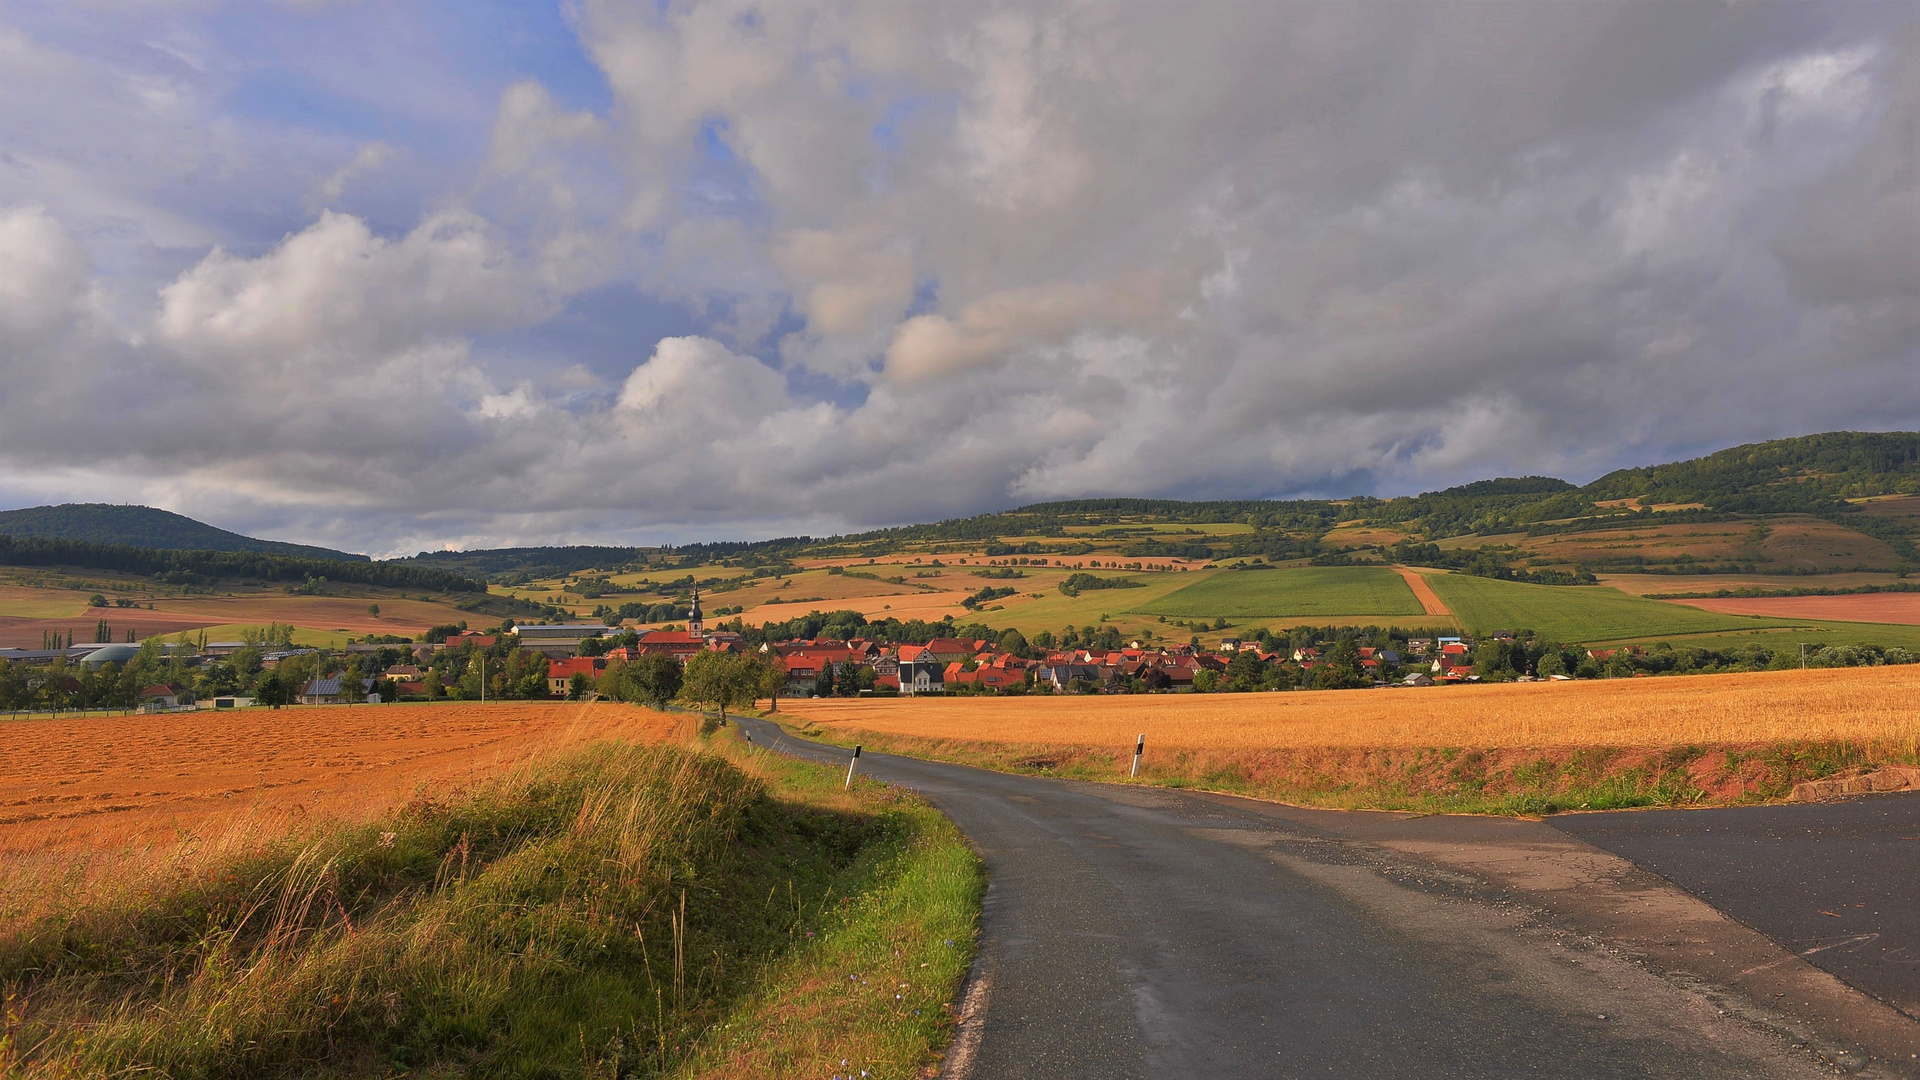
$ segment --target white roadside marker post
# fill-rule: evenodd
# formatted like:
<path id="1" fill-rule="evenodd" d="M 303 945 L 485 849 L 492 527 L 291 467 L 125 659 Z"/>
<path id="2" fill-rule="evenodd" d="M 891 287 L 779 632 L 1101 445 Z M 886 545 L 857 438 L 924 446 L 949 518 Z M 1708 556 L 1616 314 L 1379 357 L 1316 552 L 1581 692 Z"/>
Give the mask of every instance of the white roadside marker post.
<path id="1" fill-rule="evenodd" d="M 862 748 L 860 745 L 856 745 L 853 756 L 850 760 L 845 784 L 844 786 L 850 788 L 851 782 L 854 776 L 856 767 L 860 757 Z"/>
<path id="2" fill-rule="evenodd" d="M 1144 750 L 1144 732 L 1137 737 L 1136 748 L 1133 758 L 1130 779 L 1137 778 L 1139 768 Z"/>

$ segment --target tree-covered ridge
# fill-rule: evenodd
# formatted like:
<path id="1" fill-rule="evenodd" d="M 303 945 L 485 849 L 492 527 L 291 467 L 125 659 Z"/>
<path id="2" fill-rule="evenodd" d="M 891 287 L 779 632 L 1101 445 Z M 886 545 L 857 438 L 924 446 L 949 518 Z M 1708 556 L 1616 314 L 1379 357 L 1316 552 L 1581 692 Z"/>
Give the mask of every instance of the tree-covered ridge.
<path id="1" fill-rule="evenodd" d="M 367 562 L 367 556 L 318 547 L 257 539 L 224 530 L 172 512 L 146 506 L 84 503 L 34 507 L 0 512 L 0 535 L 27 538 L 80 541 L 102 545 L 122 545 L 134 548 L 261 553 L 299 558 Z"/>
<path id="2" fill-rule="evenodd" d="M 186 584 L 223 579 L 249 578 L 267 581 L 305 582 L 317 579 L 416 590 L 455 593 L 485 593 L 485 583 L 440 570 L 390 562 L 305 558 L 254 552 L 167 550 L 59 539 L 29 538 L 0 535 L 0 566 L 57 566 L 106 570 L 153 576 Z"/>
<path id="3" fill-rule="evenodd" d="M 1700 502 L 1715 510 L 1743 513 L 1829 513 L 1842 508 L 1844 499 L 1875 495 L 1920 493 L 1920 432 L 1875 433 L 1835 432 L 1739 446 L 1689 461 L 1619 470 L 1599 478 L 1581 491 L 1595 500 L 1648 496 L 1653 503 Z"/>

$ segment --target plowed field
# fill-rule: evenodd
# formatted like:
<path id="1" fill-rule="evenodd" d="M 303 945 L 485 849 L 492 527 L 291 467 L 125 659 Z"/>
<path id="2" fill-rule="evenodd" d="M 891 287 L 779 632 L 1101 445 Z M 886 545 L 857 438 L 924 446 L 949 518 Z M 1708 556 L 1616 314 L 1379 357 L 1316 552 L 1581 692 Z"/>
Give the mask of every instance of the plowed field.
<path id="1" fill-rule="evenodd" d="M 1708 598 L 1670 601 L 1676 603 L 1717 613 L 1799 619 L 1915 625 L 1920 625 L 1920 593 L 1876 593 L 1850 595 L 1747 598 Z"/>
<path id="2" fill-rule="evenodd" d="M 316 815 L 359 819 L 417 797 L 472 784 L 541 752 L 600 737 L 662 739 L 684 722 L 683 718 L 612 703 L 515 703 L 484 705 L 469 704 L 306 707 L 12 722 L 0 726 L 0 854 L 60 850 L 99 850 L 167 844 L 183 834 L 208 836 Z"/>

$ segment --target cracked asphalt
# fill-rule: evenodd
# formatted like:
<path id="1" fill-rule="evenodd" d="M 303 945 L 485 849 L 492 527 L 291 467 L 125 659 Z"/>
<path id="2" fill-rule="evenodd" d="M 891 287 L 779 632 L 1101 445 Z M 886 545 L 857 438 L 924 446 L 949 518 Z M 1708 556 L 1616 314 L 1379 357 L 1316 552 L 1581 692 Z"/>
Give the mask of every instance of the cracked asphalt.
<path id="1" fill-rule="evenodd" d="M 968 1006 L 942 1075 L 953 1077 L 1721 1077 L 1920 1076 L 1920 1024 L 1650 871 L 1542 822 L 1320 811 L 1152 787 L 1059 781 L 883 755 L 864 755 L 861 774 L 914 789 L 951 817 L 979 849 L 992 875 Z M 761 747 L 845 767 L 849 751 L 794 738 L 767 721 L 743 720 L 740 727 Z"/>

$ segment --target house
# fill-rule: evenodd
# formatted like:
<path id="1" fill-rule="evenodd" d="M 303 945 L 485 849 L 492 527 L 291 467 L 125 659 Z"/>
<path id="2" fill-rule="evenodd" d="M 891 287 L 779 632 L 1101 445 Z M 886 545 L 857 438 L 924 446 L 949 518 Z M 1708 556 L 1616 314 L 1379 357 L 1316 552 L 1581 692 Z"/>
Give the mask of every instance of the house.
<path id="1" fill-rule="evenodd" d="M 944 693 L 944 678 L 947 665 L 934 657 L 923 656 L 915 659 L 902 661 L 898 672 L 900 693 L 914 695 Z"/>
<path id="2" fill-rule="evenodd" d="M 301 690 L 297 696 L 301 704 L 312 705 L 340 703 L 344 700 L 342 690 L 342 677 L 334 676 L 310 680 Z M 362 678 L 362 697 L 370 692 L 375 680 L 370 678 Z"/>
<path id="3" fill-rule="evenodd" d="M 934 638 L 924 646 L 924 654 L 943 663 L 969 658 L 986 646 L 986 642 L 975 642 L 949 638 Z"/>
<path id="4" fill-rule="evenodd" d="M 707 650 L 705 636 L 684 631 L 653 630 L 639 635 L 636 647 L 640 653 L 671 655 L 683 660 Z"/>
<path id="5" fill-rule="evenodd" d="M 606 669 L 608 661 L 606 657 L 570 657 L 556 660 L 549 658 L 547 680 L 549 691 L 553 696 L 564 697 L 570 692 L 573 675 L 581 674 L 592 680 L 597 680 Z"/>
<path id="6" fill-rule="evenodd" d="M 174 683 L 160 683 L 145 688 L 141 693 L 141 701 L 146 704 L 163 706 L 171 708 L 193 703 L 190 691 L 186 688 Z"/>
<path id="7" fill-rule="evenodd" d="M 383 671 L 382 677 L 399 683 L 421 681 L 423 677 L 421 670 L 416 665 L 402 664 L 397 664 Z"/>
<path id="8" fill-rule="evenodd" d="M 463 631 L 445 638 L 444 644 L 448 649 L 468 645 L 484 648 L 493 647 L 498 641 L 498 635 L 492 635 L 482 634 L 476 631 Z"/>
<path id="9" fill-rule="evenodd" d="M 1077 681 L 1091 685 L 1097 688 L 1105 686 L 1105 681 L 1101 667 L 1093 665 L 1071 663 L 1052 666 L 1041 670 L 1040 677 L 1051 684 L 1057 691 L 1067 691 L 1070 685 Z"/>
<path id="10" fill-rule="evenodd" d="M 1292 651 L 1291 658 L 1297 663 L 1308 663 L 1319 659 L 1320 654 L 1318 650 L 1309 646 L 1303 646 Z"/>
<path id="11" fill-rule="evenodd" d="M 567 658 L 577 654 L 580 644 L 588 638 L 606 635 L 612 628 L 600 623 L 567 623 L 563 624 L 516 625 L 514 632 L 522 648 L 540 652 L 552 658 Z"/>
<path id="12" fill-rule="evenodd" d="M 994 658 L 994 662 L 981 664 L 970 671 L 964 670 L 964 662 L 956 661 L 948 664 L 944 672 L 944 685 L 975 685 L 987 690 L 998 691 L 1025 684 L 1025 664 L 1016 659 L 1002 655 Z M 1006 660 L 1013 660 L 1012 665 L 1006 664 Z"/>
<path id="13" fill-rule="evenodd" d="M 1410 687 L 1429 687 L 1435 685 L 1435 680 L 1426 673 L 1416 672 L 1405 677 L 1401 684 Z"/>
<path id="14" fill-rule="evenodd" d="M 1422 655 L 1430 651 L 1435 644 L 1431 638 L 1410 638 L 1407 642 L 1408 653 L 1415 655 Z"/>
<path id="15" fill-rule="evenodd" d="M 1241 639 L 1230 637 L 1221 639 L 1219 647 L 1219 651 L 1223 653 L 1234 653 L 1239 651 L 1242 645 Z"/>
<path id="16" fill-rule="evenodd" d="M 816 657 L 801 653 L 780 657 L 786 669 L 786 684 L 782 692 L 783 696 L 805 698 L 813 695 L 816 682 L 821 672 L 821 661 Z"/>

